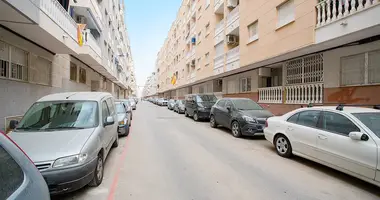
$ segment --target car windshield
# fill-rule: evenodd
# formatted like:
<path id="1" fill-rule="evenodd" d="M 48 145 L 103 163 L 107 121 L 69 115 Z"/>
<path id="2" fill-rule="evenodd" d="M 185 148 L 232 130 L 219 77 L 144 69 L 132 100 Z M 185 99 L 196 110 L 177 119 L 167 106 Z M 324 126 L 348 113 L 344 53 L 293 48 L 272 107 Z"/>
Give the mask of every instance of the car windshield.
<path id="1" fill-rule="evenodd" d="M 116 110 L 118 114 L 121 114 L 126 112 L 124 107 L 122 103 L 118 103 L 114 104 L 116 105 Z"/>
<path id="2" fill-rule="evenodd" d="M 198 95 L 197 97 L 196 95 L 197 101 L 198 102 L 216 102 L 217 100 L 216 96 L 214 95 Z"/>
<path id="3" fill-rule="evenodd" d="M 237 100 L 233 100 L 233 102 L 235 106 L 236 109 L 241 110 L 262 110 L 263 108 L 255 102 L 249 99 L 235 99 Z"/>
<path id="4" fill-rule="evenodd" d="M 71 101 L 69 102 L 38 102 L 32 105 L 32 106 L 27 112 L 19 124 L 16 130 L 40 130 L 63 129 L 76 129 L 89 128 L 98 126 L 98 106 L 97 102 L 89 101 Z"/>
<path id="5" fill-rule="evenodd" d="M 376 112 L 372 113 L 354 113 L 353 115 L 357 118 L 364 124 L 373 132 L 380 138 L 380 112 Z"/>
<path id="6" fill-rule="evenodd" d="M 122 101 L 127 105 L 130 106 L 131 104 L 128 100 L 124 100 L 126 101 Z"/>

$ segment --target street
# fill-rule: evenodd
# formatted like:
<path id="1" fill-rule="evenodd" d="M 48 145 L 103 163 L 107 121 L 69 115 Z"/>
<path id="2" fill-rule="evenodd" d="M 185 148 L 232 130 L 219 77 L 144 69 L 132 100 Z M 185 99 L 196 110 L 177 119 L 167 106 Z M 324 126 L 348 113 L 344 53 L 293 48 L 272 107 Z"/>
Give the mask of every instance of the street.
<path id="1" fill-rule="evenodd" d="M 52 197 L 55 199 L 70 200 L 74 199 L 89 200 L 133 199 L 140 200 L 158 199 L 167 200 L 201 200 L 258 199 L 262 200 L 271 199 L 303 199 L 330 199 L 355 200 L 380 199 L 380 193 L 379 188 L 370 184 L 316 163 L 297 157 L 290 159 L 286 159 L 277 155 L 272 145 L 262 136 L 239 139 L 233 137 L 229 130 L 220 128 L 216 129 L 211 128 L 208 122 L 195 122 L 191 119 L 170 111 L 165 107 L 159 107 L 147 102 L 140 102 L 133 114 L 132 129 L 128 138 L 120 138 L 120 144 L 118 148 L 112 150 L 105 164 L 105 173 L 103 183 L 97 188 L 86 187 L 78 191 L 61 196 Z"/>

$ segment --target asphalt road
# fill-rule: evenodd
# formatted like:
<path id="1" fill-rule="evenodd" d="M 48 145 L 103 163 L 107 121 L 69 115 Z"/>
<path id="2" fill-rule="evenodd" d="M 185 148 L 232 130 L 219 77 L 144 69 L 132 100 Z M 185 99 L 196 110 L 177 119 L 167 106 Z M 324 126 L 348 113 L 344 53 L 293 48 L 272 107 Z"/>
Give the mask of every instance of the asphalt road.
<path id="1" fill-rule="evenodd" d="M 61 196 L 52 199 L 109 200 L 152 200 L 257 200 L 296 200 L 320 199 L 325 200 L 332 199 L 353 200 L 380 199 L 380 189 L 370 184 L 323 166 L 301 158 L 286 159 L 278 156 L 272 146 L 261 136 L 250 138 L 237 139 L 231 136 L 229 131 L 222 128 L 214 129 L 210 127 L 208 122 L 195 122 L 191 119 L 170 111 L 165 107 L 159 107 L 147 102 L 141 102 L 134 113 L 131 133 L 128 138 L 121 138 L 119 147 L 112 150 L 106 162 L 103 184 L 96 188 L 87 187 L 76 192 Z"/>

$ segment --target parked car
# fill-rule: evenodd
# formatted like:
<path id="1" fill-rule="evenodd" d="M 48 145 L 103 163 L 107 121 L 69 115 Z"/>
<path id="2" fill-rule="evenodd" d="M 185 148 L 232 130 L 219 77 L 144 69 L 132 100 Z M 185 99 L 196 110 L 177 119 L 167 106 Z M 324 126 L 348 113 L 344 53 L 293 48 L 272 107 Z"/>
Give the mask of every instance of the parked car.
<path id="1" fill-rule="evenodd" d="M 217 101 L 217 97 L 213 94 L 191 94 L 185 96 L 185 116 L 188 117 L 188 116 L 193 117 L 194 120 L 197 121 L 200 119 L 209 119 L 210 115 L 211 108 L 215 103 Z"/>
<path id="2" fill-rule="evenodd" d="M 380 186 L 380 164 L 379 160 L 380 154 L 379 150 L 380 146 L 380 110 L 368 108 L 337 106 L 339 107 L 325 106 L 321 107 L 313 107 L 297 109 L 282 116 L 272 117 L 267 120 L 267 124 L 264 130 L 265 138 L 274 145 L 279 156 L 288 157 L 295 155 L 306 158 L 356 177 L 373 184 Z"/>
<path id="3" fill-rule="evenodd" d="M 243 135 L 252 136 L 258 133 L 263 133 L 263 129 L 265 125 L 266 119 L 273 116 L 272 113 L 262 108 L 262 107 L 252 100 L 247 98 L 224 98 L 219 100 L 218 100 L 216 104 L 212 107 L 210 115 L 210 126 L 215 128 L 219 125 L 227 128 L 231 130 L 234 137 L 240 137 Z"/>
<path id="4" fill-rule="evenodd" d="M 157 101 L 157 105 L 162 106 L 167 106 L 168 102 L 168 100 L 163 98 L 159 98 Z"/>
<path id="5" fill-rule="evenodd" d="M 175 104 L 173 109 L 175 113 L 176 112 L 180 114 L 185 112 L 185 100 L 177 100 Z"/>
<path id="6" fill-rule="evenodd" d="M 128 115 L 130 116 L 130 120 L 132 121 L 133 117 L 132 107 L 131 102 L 127 99 L 120 99 L 116 101 L 120 101 L 123 102 L 126 107 Z"/>
<path id="7" fill-rule="evenodd" d="M 10 139 L 2 132 L 0 130 L 0 175 L 1 179 L 0 184 L 0 199 L 19 200 L 39 199 L 40 200 L 50 200 L 50 196 L 48 188 L 44 179 L 41 174 L 36 167 L 23 151 L 21 148 L 20 148 Z"/>
<path id="8" fill-rule="evenodd" d="M 128 136 L 131 124 L 131 120 L 126 108 L 123 102 L 115 102 L 116 109 L 117 115 L 118 127 L 118 131 L 119 135 L 126 136 Z"/>
<path id="9" fill-rule="evenodd" d="M 169 110 L 173 110 L 174 108 L 174 106 L 176 102 L 176 100 L 172 99 L 170 99 L 167 104 L 167 106 Z"/>
<path id="10" fill-rule="evenodd" d="M 132 110 L 136 110 L 137 108 L 137 106 L 135 100 L 132 98 L 130 98 L 128 99 L 132 108 Z"/>
<path id="11" fill-rule="evenodd" d="M 74 92 L 72 93 L 59 93 L 45 96 L 32 105 L 26 113 L 16 129 L 9 135 L 28 155 L 37 167 L 45 179 L 49 188 L 50 194 L 57 194 L 70 192 L 83 187 L 86 185 L 97 186 L 101 184 L 103 179 L 104 162 L 112 147 L 118 146 L 117 118 L 114 100 L 111 94 L 107 93 L 93 92 Z"/>

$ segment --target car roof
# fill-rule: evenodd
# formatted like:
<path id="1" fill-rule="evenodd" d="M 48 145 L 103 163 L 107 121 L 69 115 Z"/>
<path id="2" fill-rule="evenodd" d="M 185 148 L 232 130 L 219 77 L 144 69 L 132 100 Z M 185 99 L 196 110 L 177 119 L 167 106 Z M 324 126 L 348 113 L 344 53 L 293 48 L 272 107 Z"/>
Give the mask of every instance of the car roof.
<path id="1" fill-rule="evenodd" d="M 65 93 L 57 93 L 48 95 L 41 98 L 36 102 L 53 101 L 73 101 L 71 100 L 81 101 L 85 100 L 92 101 L 99 101 L 105 97 L 112 96 L 110 93 L 102 92 L 69 92 Z"/>
<path id="2" fill-rule="evenodd" d="M 367 113 L 380 112 L 380 110 L 375 109 L 371 108 L 363 107 L 345 106 L 342 108 L 344 109 L 340 111 L 346 113 Z M 317 106 L 315 107 L 311 107 L 311 109 L 314 109 L 328 111 L 337 111 L 337 106 Z M 307 109 L 308 108 L 304 109 L 307 110 Z"/>
<path id="3" fill-rule="evenodd" d="M 251 100 L 253 99 L 245 98 L 233 98 L 227 97 L 229 98 L 222 98 L 219 100 L 223 100 L 221 99 L 226 100 Z"/>

